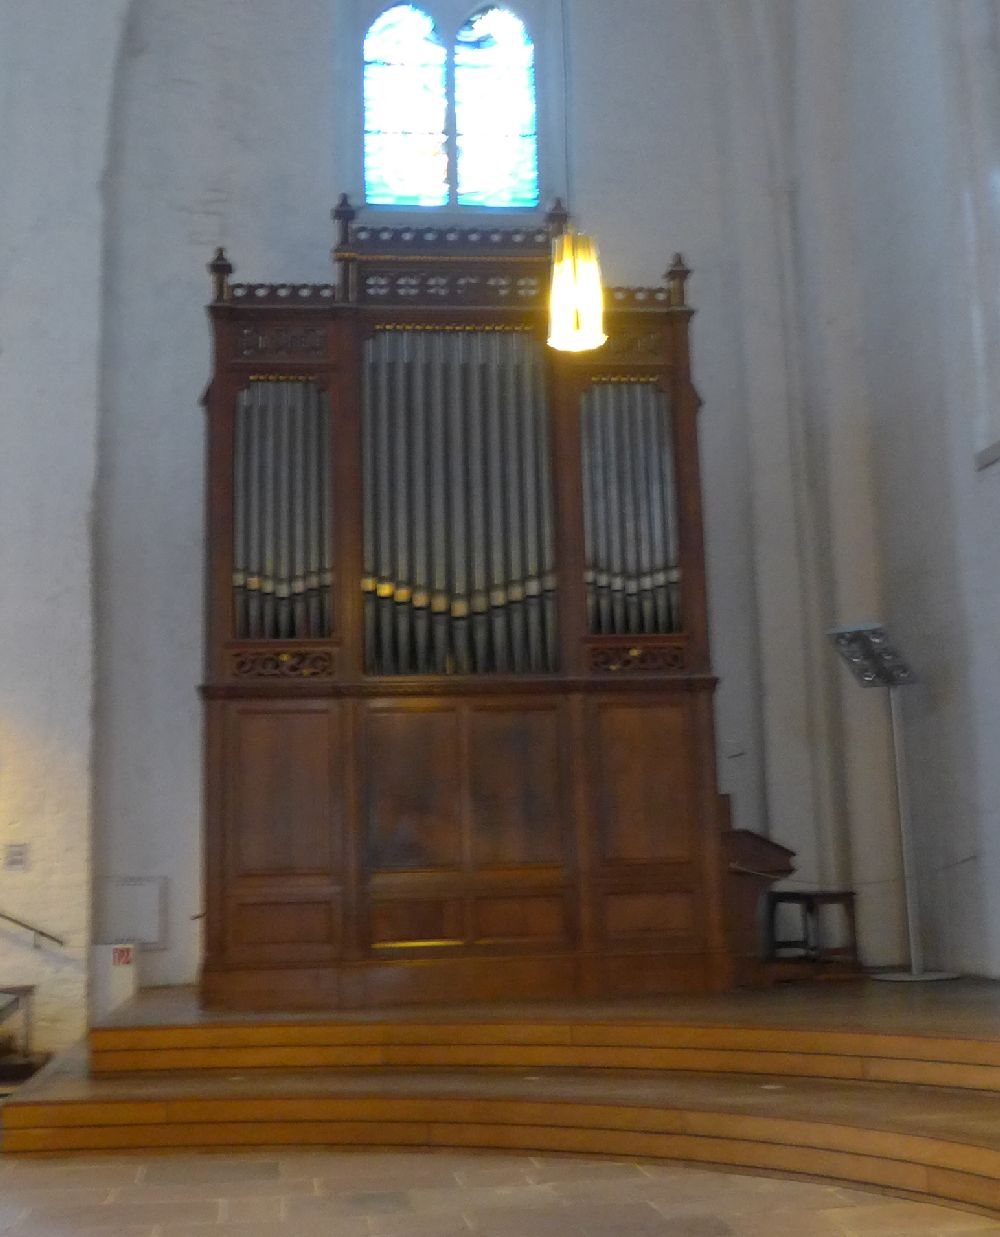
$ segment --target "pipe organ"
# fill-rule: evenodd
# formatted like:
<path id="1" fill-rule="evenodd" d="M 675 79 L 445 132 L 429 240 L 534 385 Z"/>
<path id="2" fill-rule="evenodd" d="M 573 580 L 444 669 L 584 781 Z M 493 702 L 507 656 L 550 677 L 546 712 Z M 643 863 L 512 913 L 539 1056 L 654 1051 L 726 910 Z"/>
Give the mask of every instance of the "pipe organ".
<path id="1" fill-rule="evenodd" d="M 365 671 L 370 674 L 525 673 L 558 670 L 555 555 L 544 358 L 529 330 L 377 330 L 365 341 L 362 405 Z"/>
<path id="2" fill-rule="evenodd" d="M 345 198 L 338 207 L 337 282 L 329 285 L 237 284 L 222 250 L 212 264 L 214 371 L 206 398 L 208 431 L 206 709 L 206 954 L 201 987 L 207 1004 L 247 1008 L 356 1007 L 410 1002 L 645 994 L 729 987 L 738 949 L 725 913 L 725 805 L 716 792 L 694 389 L 688 367 L 687 271 L 678 257 L 660 287 L 606 290 L 608 343 L 593 354 L 556 354 L 544 346 L 549 249 L 560 215 L 532 228 L 387 227 L 359 222 Z"/>

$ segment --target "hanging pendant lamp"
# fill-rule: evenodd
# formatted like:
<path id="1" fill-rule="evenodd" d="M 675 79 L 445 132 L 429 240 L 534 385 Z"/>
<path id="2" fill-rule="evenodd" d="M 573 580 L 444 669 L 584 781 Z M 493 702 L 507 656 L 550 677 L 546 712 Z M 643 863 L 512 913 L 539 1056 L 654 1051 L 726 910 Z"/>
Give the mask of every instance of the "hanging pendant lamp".
<path id="1" fill-rule="evenodd" d="M 607 339 L 603 326 L 603 292 L 596 244 L 589 236 L 576 232 L 571 226 L 553 238 L 548 345 L 559 351 L 581 352 L 599 348 Z"/>

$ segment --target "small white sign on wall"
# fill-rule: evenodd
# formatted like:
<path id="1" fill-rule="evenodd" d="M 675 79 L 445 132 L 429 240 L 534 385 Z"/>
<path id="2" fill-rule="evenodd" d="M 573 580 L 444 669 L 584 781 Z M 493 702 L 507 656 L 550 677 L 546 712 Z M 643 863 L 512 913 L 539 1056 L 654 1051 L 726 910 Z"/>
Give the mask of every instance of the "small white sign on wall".
<path id="1" fill-rule="evenodd" d="M 167 877 L 122 876 L 105 878 L 101 883 L 102 906 L 99 911 L 103 938 L 109 942 L 132 942 L 141 950 L 165 949 L 167 945 Z"/>

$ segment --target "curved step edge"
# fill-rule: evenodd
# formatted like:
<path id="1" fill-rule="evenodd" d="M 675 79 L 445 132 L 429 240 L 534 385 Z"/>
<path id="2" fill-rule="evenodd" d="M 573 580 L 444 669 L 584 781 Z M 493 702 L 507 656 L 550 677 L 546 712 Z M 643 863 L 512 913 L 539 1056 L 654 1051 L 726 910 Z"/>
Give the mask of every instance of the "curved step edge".
<path id="1" fill-rule="evenodd" d="M 21 1154 L 77 1151 L 270 1146 L 394 1146 L 564 1152 L 663 1159 L 800 1174 L 921 1195 L 1000 1212 L 1000 1149 L 946 1139 L 831 1123 L 691 1110 L 543 1101 L 371 1098 L 361 1100 L 253 1099 L 43 1104 L 13 1104 L 4 1112 L 4 1153 Z"/>

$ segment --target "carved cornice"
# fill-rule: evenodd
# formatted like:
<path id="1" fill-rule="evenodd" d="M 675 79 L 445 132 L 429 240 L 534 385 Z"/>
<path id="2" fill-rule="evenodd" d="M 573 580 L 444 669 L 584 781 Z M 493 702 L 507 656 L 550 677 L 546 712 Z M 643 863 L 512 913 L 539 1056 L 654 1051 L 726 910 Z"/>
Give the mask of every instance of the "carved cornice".
<path id="1" fill-rule="evenodd" d="M 490 259 L 499 256 L 530 257 L 547 262 L 550 256 L 551 236 L 545 225 L 500 228 L 493 226 L 410 226 L 394 227 L 370 224 L 352 226 L 346 244 L 337 247 L 334 254 L 338 259 L 353 258 L 364 261 L 371 257 L 412 255 L 432 261 L 443 256 Z"/>

